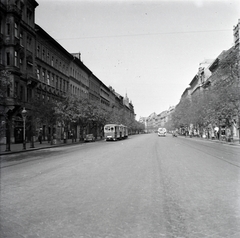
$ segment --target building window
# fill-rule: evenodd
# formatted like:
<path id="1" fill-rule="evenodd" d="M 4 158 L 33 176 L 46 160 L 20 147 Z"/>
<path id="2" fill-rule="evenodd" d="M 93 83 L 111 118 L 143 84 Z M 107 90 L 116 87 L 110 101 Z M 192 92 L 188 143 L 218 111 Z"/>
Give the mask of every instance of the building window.
<path id="1" fill-rule="evenodd" d="M 37 49 L 37 57 L 41 56 L 40 55 L 40 46 L 38 44 Z"/>
<path id="2" fill-rule="evenodd" d="M 54 74 L 52 74 L 52 81 L 51 85 L 54 86 Z"/>
<path id="3" fill-rule="evenodd" d="M 30 102 L 32 98 L 32 89 L 31 88 L 27 88 L 27 101 Z"/>
<path id="4" fill-rule="evenodd" d="M 45 49 L 42 49 L 42 58 L 44 61 L 45 55 Z"/>
<path id="5" fill-rule="evenodd" d="M 60 77 L 60 90 L 62 90 L 62 79 Z"/>
<path id="6" fill-rule="evenodd" d="M 10 23 L 7 23 L 7 35 L 10 35 Z"/>
<path id="7" fill-rule="evenodd" d="M 47 84 L 50 85 L 50 76 L 48 71 L 47 76 Z"/>
<path id="8" fill-rule="evenodd" d="M 23 1 L 21 1 L 20 6 L 21 12 L 25 11 L 24 10 L 24 5 Z M 22 20 L 23 18 L 23 13 L 22 15 Z"/>
<path id="9" fill-rule="evenodd" d="M 19 66 L 18 59 L 18 53 L 19 52 L 15 51 L 14 58 L 14 64 L 17 68 Z"/>
<path id="10" fill-rule="evenodd" d="M 18 37 L 18 26 L 16 22 L 15 24 L 15 37 L 19 38 Z"/>
<path id="11" fill-rule="evenodd" d="M 6 60 L 8 67 L 10 64 L 10 52 L 7 52 L 6 55 Z"/>
<path id="12" fill-rule="evenodd" d="M 58 90 L 58 76 L 56 76 L 56 87 Z"/>
<path id="13" fill-rule="evenodd" d="M 7 97 L 10 97 L 11 93 L 10 94 L 11 90 L 10 85 L 8 85 L 7 88 Z"/>
<path id="14" fill-rule="evenodd" d="M 42 74 L 42 81 L 45 82 L 45 71 L 43 69 Z"/>
<path id="15" fill-rule="evenodd" d="M 28 8 L 27 11 L 27 22 L 30 26 L 32 22 L 32 13 Z"/>
<path id="16" fill-rule="evenodd" d="M 63 88 L 64 93 L 66 90 L 65 88 L 66 86 L 65 80 L 64 79 Z"/>
<path id="17" fill-rule="evenodd" d="M 67 81 L 67 92 L 69 92 L 69 83 Z"/>
<path id="18" fill-rule="evenodd" d="M 36 71 L 37 71 L 37 79 L 40 80 L 40 71 L 38 67 Z"/>
<path id="19" fill-rule="evenodd" d="M 18 97 L 18 82 L 15 82 L 14 87 L 14 93 L 15 97 Z"/>
<path id="20" fill-rule="evenodd" d="M 23 46 L 23 34 L 24 33 L 20 32 L 20 45 Z"/>
<path id="21" fill-rule="evenodd" d="M 47 61 L 49 64 L 49 52 L 47 52 Z"/>
<path id="22" fill-rule="evenodd" d="M 3 23 L 3 22 L 1 18 L 0 19 L 0 33 L 3 34 L 3 25 L 2 27 Z"/>
<path id="23" fill-rule="evenodd" d="M 30 50 L 31 50 L 31 48 L 32 38 L 29 36 L 27 36 L 27 49 Z"/>
<path id="24" fill-rule="evenodd" d="M 54 66 L 54 57 L 52 55 L 51 66 Z"/>
<path id="25" fill-rule="evenodd" d="M 19 97 L 20 95 L 20 100 L 23 100 L 24 98 L 24 90 L 23 86 L 20 86 L 20 93 Z"/>

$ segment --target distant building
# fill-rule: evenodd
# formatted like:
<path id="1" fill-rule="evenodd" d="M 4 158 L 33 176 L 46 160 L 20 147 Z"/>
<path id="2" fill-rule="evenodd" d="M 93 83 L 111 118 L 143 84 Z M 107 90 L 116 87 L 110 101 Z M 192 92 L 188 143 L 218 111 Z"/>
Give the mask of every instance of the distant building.
<path id="1" fill-rule="evenodd" d="M 238 19 L 238 21 L 237 25 L 233 27 L 234 44 L 235 48 L 239 48 L 240 38 L 240 19 Z"/>
<path id="2" fill-rule="evenodd" d="M 148 133 L 151 132 L 149 133 L 156 131 L 158 127 L 157 118 L 157 114 L 154 112 L 148 116 L 146 120 L 147 129 L 146 127 L 146 129 Z"/>
<path id="3" fill-rule="evenodd" d="M 210 72 L 209 67 L 213 61 L 214 60 L 209 59 L 207 60 L 205 60 L 199 64 L 198 72 L 197 73 L 193 78 L 189 85 L 190 85 L 191 91 L 190 93 L 191 97 L 194 93 L 194 95 L 198 94 L 199 95 L 201 93 L 203 84 L 204 84 L 211 75 L 211 70 Z"/>

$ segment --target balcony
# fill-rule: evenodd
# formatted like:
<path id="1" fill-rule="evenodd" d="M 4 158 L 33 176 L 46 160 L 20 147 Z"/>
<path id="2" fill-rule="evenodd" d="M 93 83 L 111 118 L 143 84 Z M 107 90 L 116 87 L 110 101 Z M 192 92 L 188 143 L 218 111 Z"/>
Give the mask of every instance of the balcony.
<path id="1" fill-rule="evenodd" d="M 21 10 L 22 9 L 20 9 L 14 4 L 10 4 L 8 5 L 7 6 L 7 12 L 10 13 L 17 14 L 15 15 L 21 16 L 21 12 L 22 14 Z"/>
<path id="2" fill-rule="evenodd" d="M 4 36 L 5 35 L 0 34 L 0 44 L 5 44 L 7 46 L 17 46 L 17 49 L 19 49 L 20 45 L 20 39 L 16 37 L 8 35 Z"/>

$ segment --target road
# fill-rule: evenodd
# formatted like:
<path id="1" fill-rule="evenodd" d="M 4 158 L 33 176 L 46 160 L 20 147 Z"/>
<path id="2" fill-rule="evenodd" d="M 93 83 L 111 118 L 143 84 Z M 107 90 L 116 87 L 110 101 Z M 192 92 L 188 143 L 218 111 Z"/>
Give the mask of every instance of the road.
<path id="1" fill-rule="evenodd" d="M 72 146 L 66 146 L 6 156 L 1 162 L 0 225 L 0 238 L 7 238 L 64 238 L 86 238 L 90 237 L 119 238 L 137 238 L 186 237 L 240 238 L 240 147 L 236 146 L 224 145 L 198 139 L 165 137 L 158 137 L 156 133 L 129 137 L 124 141 L 110 142 L 103 141 Z"/>

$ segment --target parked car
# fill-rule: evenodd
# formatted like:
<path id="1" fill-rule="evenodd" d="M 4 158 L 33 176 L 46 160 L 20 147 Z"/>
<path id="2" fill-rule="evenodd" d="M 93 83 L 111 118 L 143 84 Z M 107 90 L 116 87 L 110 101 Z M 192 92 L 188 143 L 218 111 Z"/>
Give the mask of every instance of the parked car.
<path id="1" fill-rule="evenodd" d="M 95 138 L 93 134 L 87 134 L 84 139 L 84 142 L 95 142 Z"/>

